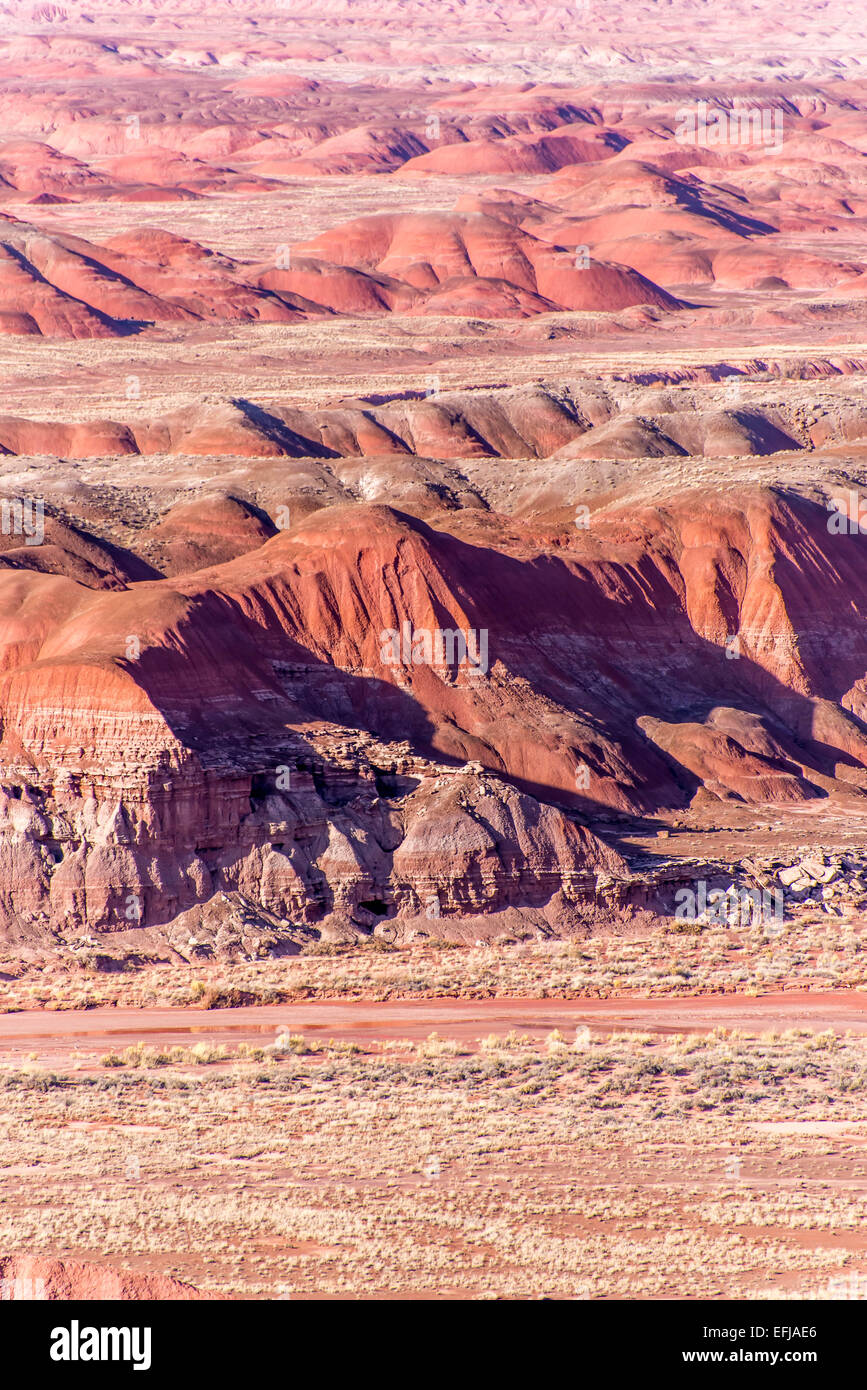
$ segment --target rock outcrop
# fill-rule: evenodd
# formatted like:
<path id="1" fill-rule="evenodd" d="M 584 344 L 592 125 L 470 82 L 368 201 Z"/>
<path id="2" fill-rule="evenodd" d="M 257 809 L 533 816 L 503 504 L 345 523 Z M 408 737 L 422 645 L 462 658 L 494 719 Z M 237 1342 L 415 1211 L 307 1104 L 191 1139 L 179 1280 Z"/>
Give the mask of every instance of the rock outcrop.
<path id="1" fill-rule="evenodd" d="M 697 789 L 746 803 L 810 801 L 843 780 L 852 791 L 867 765 L 863 688 L 864 635 L 860 618 L 842 615 L 841 595 L 865 611 L 860 537 L 832 537 L 819 507 L 758 489 L 746 500 L 676 498 L 645 512 L 605 510 L 588 532 L 548 541 L 512 535 L 490 516 L 453 534 L 382 505 L 327 508 L 263 541 L 253 525 L 245 554 L 171 579 L 122 580 L 96 588 L 35 570 L 1 569 L 0 909 L 6 933 L 23 942 L 42 933 L 162 928 L 218 894 L 233 895 L 265 915 L 255 930 L 298 942 L 308 930 L 369 932 L 386 920 L 452 921 L 516 908 L 544 930 L 576 926 L 626 868 L 621 856 L 592 832 L 593 817 L 687 805 Z"/>
<path id="2" fill-rule="evenodd" d="M 51 1301 L 198 1300 L 206 1297 L 190 1285 L 168 1276 L 123 1270 L 113 1266 L 40 1256 L 9 1255 L 0 1257 L 0 1287 L 4 1301 Z"/>

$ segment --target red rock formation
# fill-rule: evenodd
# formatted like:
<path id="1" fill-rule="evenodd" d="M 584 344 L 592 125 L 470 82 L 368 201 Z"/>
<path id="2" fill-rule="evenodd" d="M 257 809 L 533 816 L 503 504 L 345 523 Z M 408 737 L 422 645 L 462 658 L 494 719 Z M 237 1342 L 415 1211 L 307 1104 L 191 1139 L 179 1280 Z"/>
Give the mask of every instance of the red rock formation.
<path id="1" fill-rule="evenodd" d="M 7 932 L 27 934 L 26 920 L 118 930 L 160 925 L 218 892 L 234 892 L 281 920 L 368 930 L 382 913 L 401 919 L 488 913 L 509 907 L 561 929 L 594 903 L 601 876 L 624 872 L 619 857 L 569 818 L 569 810 L 683 805 L 698 788 L 748 801 L 808 799 L 840 759 L 867 766 L 857 681 L 863 671 L 863 632 L 841 624 L 839 595 L 861 593 L 860 539 L 830 536 L 821 509 L 756 491 L 747 502 L 677 500 L 645 512 L 607 510 L 597 527 L 556 545 L 465 522 L 454 535 L 382 507 L 322 511 L 226 563 L 182 577 L 95 591 L 43 574 L 10 570 L 2 583 L 4 667 L 0 690 L 4 768 L 0 892 Z M 445 630 L 468 634 L 477 663 L 441 665 L 416 637 Z"/>
<path id="2" fill-rule="evenodd" d="M 199 246 L 164 232 L 149 232 L 121 238 L 101 248 L 75 236 L 46 235 L 18 219 L 4 215 L 0 217 L 0 327 L 9 332 L 37 333 L 47 337 L 120 337 L 145 324 L 164 321 L 182 322 L 211 317 L 228 321 L 294 322 L 303 314 L 266 290 L 246 284 L 234 261 L 212 255 Z"/>
<path id="3" fill-rule="evenodd" d="M 301 256 L 385 275 L 423 293 L 412 305 L 412 312 L 455 312 L 442 307 L 442 290 L 452 287 L 495 296 L 493 305 L 485 300 L 475 311 L 466 304 L 458 312 L 504 316 L 496 309 L 496 294 L 523 294 L 523 298 L 502 301 L 504 311 L 513 303 L 522 312 L 539 312 L 547 308 L 610 310 L 646 303 L 668 308 L 677 308 L 677 301 L 654 284 L 625 267 L 593 262 L 578 265 L 574 254 L 543 241 L 498 218 L 478 214 L 377 215 L 343 225 L 293 249 Z"/>
<path id="4" fill-rule="evenodd" d="M 593 830 L 595 821 L 725 800 L 800 806 L 862 788 L 867 760 L 863 532 L 828 528 L 827 488 L 858 484 L 865 428 L 861 390 L 867 105 L 853 56 L 824 9 L 798 4 L 780 20 L 749 5 L 703 10 L 698 27 L 688 5 L 598 7 L 594 15 L 544 3 L 297 0 L 290 16 L 266 0 L 199 0 L 68 0 L 5 11 L 0 44 L 0 190 L 10 211 L 0 215 L 0 324 L 9 371 L 0 429 L 7 504 L 37 491 L 46 508 L 37 544 L 5 511 L 0 536 L 0 925 L 16 940 L 91 928 L 164 931 L 178 950 L 192 937 L 254 941 L 374 926 L 510 914 L 543 931 L 578 925 L 625 863 Z M 441 633 L 486 635 L 484 670 L 433 660 Z M 723 122 L 725 139 L 710 141 L 683 119 L 701 103 Z M 131 361 L 141 362 L 143 393 L 125 406 L 117 385 Z M 733 121 L 757 114 L 759 136 L 728 138 Z M 172 203 L 172 232 L 159 227 L 155 201 Z"/>
<path id="5" fill-rule="evenodd" d="M 111 1265 L 102 1265 L 44 1256 L 9 1255 L 0 1257 L 0 1278 L 3 1282 L 4 1297 L 14 1301 L 42 1301 L 198 1300 L 206 1296 L 191 1286 L 168 1276 L 123 1270 Z"/>

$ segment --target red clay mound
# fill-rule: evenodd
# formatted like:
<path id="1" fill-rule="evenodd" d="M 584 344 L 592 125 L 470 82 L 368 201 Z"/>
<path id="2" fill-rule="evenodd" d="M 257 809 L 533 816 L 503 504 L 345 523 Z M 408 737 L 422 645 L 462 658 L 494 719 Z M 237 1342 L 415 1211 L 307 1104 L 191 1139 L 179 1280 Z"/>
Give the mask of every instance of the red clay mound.
<path id="1" fill-rule="evenodd" d="M 683 456 L 687 451 L 670 438 L 650 420 L 627 415 L 622 416 L 589 431 L 582 437 L 575 439 L 559 449 L 554 456 L 559 459 L 616 459 L 647 458 Z"/>
<path id="2" fill-rule="evenodd" d="M 164 575 L 175 575 L 223 563 L 256 548 L 275 533 L 275 527 L 248 504 L 223 492 L 178 502 L 152 527 L 140 537 L 143 550 Z"/>
<path id="3" fill-rule="evenodd" d="M 56 1301 L 197 1300 L 209 1297 L 189 1285 L 168 1276 L 127 1271 L 111 1266 L 38 1256 L 13 1255 L 0 1257 L 0 1277 L 4 1282 L 4 1296 L 13 1300 L 39 1300 Z"/>
<path id="4" fill-rule="evenodd" d="M 669 723 L 643 716 L 637 722 L 645 734 L 677 763 L 699 778 L 707 790 L 723 797 L 733 795 L 749 803 L 774 802 L 800 802 L 816 798 L 819 793 L 815 787 L 810 787 L 791 765 L 778 758 L 765 758 L 746 751 L 738 741 L 727 733 L 693 722 Z"/>
<path id="5" fill-rule="evenodd" d="M 44 337 L 99 338 L 116 336 L 122 331 L 120 327 L 95 310 L 43 280 L 17 248 L 15 242 L 7 239 L 3 228 L 0 243 L 0 327 L 6 332 L 36 333 Z"/>
<path id="6" fill-rule="evenodd" d="M 86 458 L 104 455 L 123 455 L 138 452 L 133 433 L 127 425 L 108 420 L 99 420 L 77 424 L 49 421 L 32 421 L 9 416 L 0 416 L 0 446 L 4 451 L 14 454 L 45 455 L 57 455 L 69 458 Z"/>
<path id="7" fill-rule="evenodd" d="M 47 283 L 116 322 L 152 321 L 158 319 L 180 320 L 189 317 L 180 307 L 171 306 L 139 287 L 130 278 L 115 272 L 103 261 L 98 260 L 94 248 L 76 238 L 52 237 L 34 231 L 23 239 L 22 250 L 29 264 L 34 267 Z"/>
<path id="8" fill-rule="evenodd" d="M 175 190 L 192 191 L 196 193 L 241 192 L 260 193 L 279 186 L 270 180 L 248 173 L 242 175 L 229 168 L 217 166 L 200 157 L 191 157 L 186 153 L 150 145 L 143 151 L 133 154 L 121 154 L 108 157 L 102 161 L 102 166 L 116 184 L 144 185 L 156 198 L 168 191 Z M 118 196 L 129 196 L 122 187 Z"/>
<path id="9" fill-rule="evenodd" d="M 283 296 L 298 296 L 319 306 L 324 306 L 336 312 L 349 314 L 382 313 L 398 306 L 409 307 L 416 297 L 415 293 L 389 277 L 368 273 L 352 267 L 338 266 L 300 256 L 293 256 L 290 269 L 266 267 L 256 276 L 256 283 L 262 288 Z"/>
<path id="10" fill-rule="evenodd" d="M 401 174 L 496 174 L 505 173 L 528 174 L 553 172 L 564 167 L 607 159 L 624 147 L 625 139 L 610 132 L 597 131 L 583 123 L 539 135 L 508 137 L 504 139 L 485 139 L 445 145 L 417 157 L 408 159 L 401 169 Z"/>
<path id="11" fill-rule="evenodd" d="M 43 647 L 43 656 L 70 658 L 93 641 L 104 650 L 107 633 L 137 631 L 157 632 L 163 622 L 182 627 L 157 643 L 172 669 L 146 664 L 128 673 L 144 682 L 150 699 L 178 719 L 206 722 L 236 678 L 227 654 L 254 663 L 243 682 L 273 688 L 267 669 L 284 637 L 327 665 L 379 673 L 380 680 L 408 688 L 437 728 L 440 748 L 467 757 L 484 745 L 496 764 L 566 790 L 571 780 L 564 739 L 582 741 L 578 714 L 556 729 L 542 705 L 535 713 L 508 683 L 451 684 L 428 665 L 382 664 L 380 632 L 410 622 L 417 628 L 459 627 L 489 629 L 492 661 L 520 671 L 538 691 L 594 717 L 599 740 L 615 739 L 633 781 L 647 754 L 631 720 L 645 715 L 663 722 L 673 688 L 694 701 L 736 693 L 741 704 L 764 666 L 785 688 L 777 713 L 791 719 L 788 690 L 822 695 L 827 681 L 822 638 L 811 639 L 816 606 L 834 608 L 834 596 L 818 601 L 813 580 L 789 571 L 783 559 L 808 521 L 828 563 L 847 562 L 826 530 L 824 514 L 801 517 L 783 501 L 758 495 L 743 507 L 715 501 L 697 512 L 694 500 L 638 515 L 610 516 L 605 529 L 572 556 L 508 558 L 489 545 L 468 544 L 383 508 L 338 508 L 315 516 L 219 569 L 127 595 L 102 595 Z M 633 681 L 634 664 L 644 647 L 666 653 L 666 668 Z M 641 584 L 630 581 L 636 526 L 643 534 L 648 567 Z M 537 585 L 544 573 L 544 633 L 527 634 L 522 614 L 539 608 Z M 797 771 L 747 765 L 745 779 L 786 776 L 775 782 L 774 796 Z M 606 692 L 592 693 L 600 659 L 620 692 L 616 707 Z M 742 632 L 742 661 L 728 661 L 723 647 L 732 629 Z M 735 732 L 724 730 L 709 752 L 726 761 Z M 576 603 L 582 617 L 562 653 L 553 635 L 575 621 Z M 690 731 L 681 763 L 699 777 L 688 749 L 708 741 Z M 231 612 L 206 598 L 216 590 L 236 596 L 239 606 Z M 782 646 L 774 636 L 785 629 L 800 632 L 801 641 Z M 195 691 L 184 674 L 187 660 L 196 664 Z M 250 706 L 247 716 L 268 721 L 272 713 Z M 391 715 L 385 700 L 379 722 L 384 733 Z M 767 789 L 762 782 L 748 799 L 764 799 Z M 251 655 L 267 630 L 271 634 L 255 658 Z M 404 574 L 413 576 L 409 589 L 396 581 Z M 720 781 L 719 762 L 706 775 Z M 771 757 L 757 745 L 751 757 Z M 852 577 L 839 573 L 840 587 Z"/>
<path id="12" fill-rule="evenodd" d="M 165 315 L 180 310 L 187 316 L 231 322 L 295 322 L 304 315 L 269 292 L 246 283 L 246 269 L 228 257 L 213 252 L 197 243 L 156 228 L 144 228 L 111 239 L 95 251 L 105 266 L 156 296 L 167 307 Z"/>
<path id="13" fill-rule="evenodd" d="M 289 449 L 290 432 L 282 427 L 280 421 L 265 416 L 264 411 L 252 416 L 233 402 L 218 398 L 195 407 L 185 408 L 151 423 L 134 425 L 136 443 L 142 453 L 180 453 L 205 456 L 225 454 L 247 457 L 278 457 L 290 452 L 311 452 L 300 445 L 294 450 Z"/>
<path id="14" fill-rule="evenodd" d="M 151 185 L 146 185 L 121 189 L 111 195 L 111 201 L 138 203 L 167 203 L 196 201 L 201 195 L 182 186 L 166 187 L 158 187 Z"/>
<path id="15" fill-rule="evenodd" d="M 125 234 L 102 246 L 65 234 L 48 234 L 16 218 L 0 215 L 0 327 L 3 331 L 76 338 L 121 336 L 154 322 L 214 319 L 230 322 L 294 322 L 306 316 L 306 311 L 247 281 L 245 268 L 186 239 L 153 228 Z"/>
<path id="16" fill-rule="evenodd" d="M 679 307 L 680 302 L 652 281 L 628 267 L 591 259 L 587 265 L 577 265 L 569 253 L 541 253 L 536 261 L 537 283 L 540 292 L 564 309 L 607 312 L 642 304 L 671 309 Z"/>
<path id="17" fill-rule="evenodd" d="M 713 258 L 713 273 L 715 281 L 726 289 L 759 289 L 770 284 L 777 287 L 800 289 L 818 289 L 840 286 L 845 290 L 859 275 L 860 267 L 853 263 L 828 260 L 817 256 L 778 249 L 771 245 L 763 245 L 720 250 Z"/>
<path id="18" fill-rule="evenodd" d="M 105 175 L 92 169 L 85 163 L 68 154 L 63 154 L 49 145 L 35 140 L 18 140 L 0 144 L 0 178 L 12 188 L 23 194 L 58 195 L 65 198 L 75 198 L 99 196 L 108 188 L 109 182 Z"/>
<path id="19" fill-rule="evenodd" d="M 671 231 L 663 231 L 647 236 L 635 236 L 624 239 L 602 240 L 594 243 L 594 255 L 631 268 L 659 285 L 682 287 L 713 283 L 713 253 L 710 248 L 689 246 L 682 237 Z"/>
<path id="20" fill-rule="evenodd" d="M 541 313 L 554 311 L 561 306 L 550 300 L 500 279 L 456 276 L 448 279 L 436 290 L 416 299 L 407 312 L 417 315 L 455 315 L 473 318 L 482 317 L 498 319 L 525 318 Z"/>
<path id="21" fill-rule="evenodd" d="M 723 458 L 757 456 L 801 449 L 806 441 L 775 406 L 721 409 L 719 401 L 685 400 L 667 392 L 651 392 L 619 410 L 611 394 L 580 381 L 566 387 L 526 386 L 356 398 L 309 410 L 275 403 L 264 407 L 245 399 L 212 394 L 191 406 L 148 419 L 136 418 L 127 423 L 103 419 L 73 424 L 0 415 L 0 451 L 12 454 L 55 454 L 71 458 L 132 454 L 232 455 L 258 458 L 410 455 L 442 459 L 481 457 L 631 458 L 688 455 Z M 864 436 L 863 409 L 854 405 L 814 426 L 815 443 L 831 444 Z M 474 280 L 465 283 L 475 295 L 490 282 Z"/>
<path id="22" fill-rule="evenodd" d="M 725 410 L 721 411 L 691 411 L 680 413 L 658 415 L 656 424 L 689 454 L 713 457 L 737 457 L 760 456 L 802 448 L 801 444 L 786 431 L 772 413 L 766 414 L 745 410 Z"/>
<path id="23" fill-rule="evenodd" d="M 268 157 L 256 164 L 257 172 L 296 176 L 322 177 L 326 176 L 389 172 L 425 153 L 427 146 L 419 137 L 406 129 L 360 126 L 348 131 L 326 138 L 302 156 L 287 159 Z"/>
<path id="24" fill-rule="evenodd" d="M 678 301 L 656 285 L 626 267 L 591 262 L 586 266 L 570 252 L 538 239 L 510 223 L 485 215 L 450 213 L 379 215 L 347 223 L 295 249 L 299 254 L 386 275 L 422 291 L 433 292 L 433 298 L 415 301 L 413 312 L 468 312 L 464 306 L 448 310 L 437 304 L 442 286 L 459 286 L 458 306 L 470 303 L 461 282 L 472 278 L 494 282 L 499 292 L 484 291 L 489 303 L 500 299 L 501 311 L 527 313 L 552 308 L 607 311 L 645 303 L 664 308 L 678 308 Z M 520 298 L 520 292 L 542 299 L 545 303 Z M 504 284 L 513 288 L 503 297 Z"/>

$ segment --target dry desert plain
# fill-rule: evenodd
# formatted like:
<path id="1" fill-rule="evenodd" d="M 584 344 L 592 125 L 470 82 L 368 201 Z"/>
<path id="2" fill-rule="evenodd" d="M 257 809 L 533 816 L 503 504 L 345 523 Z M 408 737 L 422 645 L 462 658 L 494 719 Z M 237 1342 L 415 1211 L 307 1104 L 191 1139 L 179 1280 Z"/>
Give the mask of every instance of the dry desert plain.
<path id="1" fill-rule="evenodd" d="M 860 1299 L 867 1291 L 867 22 L 857 4 L 622 0 L 555 5 L 535 0 L 135 0 L 6 1 L 0 19 L 0 1290 L 12 1299 Z"/>

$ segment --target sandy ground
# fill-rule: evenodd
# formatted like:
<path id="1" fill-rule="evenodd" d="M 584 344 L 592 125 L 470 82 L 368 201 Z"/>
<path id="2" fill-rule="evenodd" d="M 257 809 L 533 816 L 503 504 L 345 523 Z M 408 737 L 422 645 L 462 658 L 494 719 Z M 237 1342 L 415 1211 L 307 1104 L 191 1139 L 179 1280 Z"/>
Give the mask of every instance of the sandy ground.
<path id="1" fill-rule="evenodd" d="M 862 1298 L 867 1288 L 867 1128 L 863 1106 L 867 1040 L 816 1028 L 830 1022 L 836 1029 L 860 1016 L 853 999 L 719 1001 L 687 1010 L 702 1035 L 654 1033 L 683 1014 L 637 1001 L 630 1018 L 648 1025 L 646 1032 L 604 1033 L 605 1009 L 570 1011 L 601 1026 L 530 1037 L 543 1023 L 570 1013 L 559 1005 L 474 1008 L 476 1039 L 465 1045 L 451 1037 L 317 1041 L 312 1027 L 281 1056 L 241 1048 L 235 1033 L 226 1053 L 206 1043 L 217 1020 L 199 1016 L 207 1031 L 177 1058 L 156 1046 L 127 1048 L 99 1070 L 88 1063 L 82 1018 L 54 1017 L 83 1052 L 21 1062 L 6 1052 L 0 1076 L 0 1247 L 6 1253 L 57 1258 L 180 1277 L 214 1298 L 680 1298 Z M 436 1021 L 446 1033 L 457 1031 L 468 1012 L 455 1000 L 440 1007 L 391 1011 L 395 1032 Z M 746 1019 L 750 1027 L 799 1020 L 812 1008 L 811 1026 L 750 1036 L 718 1026 L 721 1017 Z M 17 1014 L 4 1020 L 4 1039 L 22 1041 L 34 1024 Z M 356 1012 L 343 1007 L 300 1015 L 329 1019 L 331 1033 Z M 381 1021 L 368 1031 L 388 1035 L 392 1024 Z M 299 1010 L 275 1014 L 298 1024 Z"/>
<path id="2" fill-rule="evenodd" d="M 299 1033 L 309 1038 L 360 1044 L 406 1039 L 420 1041 L 434 1032 L 440 1037 L 473 1047 L 481 1034 L 503 1036 L 514 1030 L 538 1040 L 554 1029 L 566 1030 L 587 1027 L 601 1033 L 624 1028 L 656 1034 L 707 1032 L 716 1027 L 749 1032 L 798 1028 L 867 1034 L 867 993 L 843 990 L 820 993 L 787 991 L 754 998 L 739 996 L 701 996 L 686 1000 L 615 999 L 543 1000 L 498 998 L 487 1000 L 442 999 L 331 1003 L 303 1002 L 290 1006 L 242 1007 L 221 1010 L 100 1008 L 50 1013 L 36 1010 L 0 1015 L 0 1064 L 34 1056 L 44 1065 L 93 1062 L 108 1049 L 121 1049 L 141 1042 L 155 1048 L 199 1042 L 236 1047 L 243 1043 L 262 1047 L 280 1033 Z"/>

